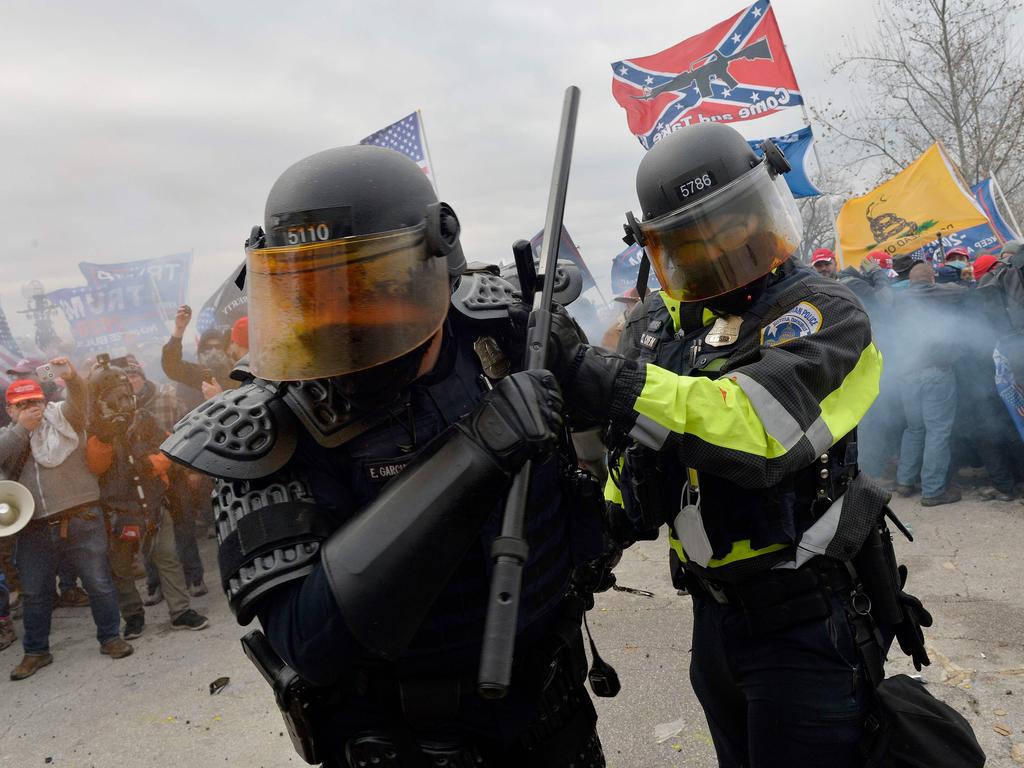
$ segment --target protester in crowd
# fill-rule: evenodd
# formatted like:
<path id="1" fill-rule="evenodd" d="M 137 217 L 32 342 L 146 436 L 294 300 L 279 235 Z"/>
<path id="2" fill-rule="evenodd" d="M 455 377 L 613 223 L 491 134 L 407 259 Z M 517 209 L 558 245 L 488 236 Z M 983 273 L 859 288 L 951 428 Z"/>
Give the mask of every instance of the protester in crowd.
<path id="1" fill-rule="evenodd" d="M 232 366 L 248 353 L 248 317 L 244 316 L 236 320 L 230 332 L 227 353 L 228 362 L 227 366 L 228 374 L 222 374 L 220 378 L 213 374 L 213 368 L 209 369 L 210 375 L 204 374 L 201 389 L 205 400 L 222 392 L 226 386 L 232 389 L 239 385 L 228 378 Z M 223 361 L 218 361 L 217 370 L 224 370 L 224 365 Z"/>
<path id="2" fill-rule="evenodd" d="M 631 310 L 641 302 L 636 288 L 631 288 L 622 295 L 614 297 L 613 302 L 619 306 L 619 311 L 614 321 L 605 331 L 600 341 L 600 346 L 610 351 L 616 350 L 623 330 L 630 315 Z"/>
<path id="3" fill-rule="evenodd" d="M 996 256 L 989 254 L 983 254 L 976 259 L 972 265 L 972 269 L 974 280 L 978 281 L 991 270 L 998 260 Z"/>
<path id="4" fill-rule="evenodd" d="M 195 520 L 191 496 L 184 472 L 175 466 L 169 470 L 170 483 L 167 494 L 173 526 L 176 554 L 182 565 L 189 592 L 194 596 L 206 594 L 208 590 L 204 582 L 204 571 L 195 534 Z M 143 367 L 132 354 L 111 362 L 115 364 L 121 363 L 135 396 L 137 409 L 153 416 L 162 432 L 167 433 L 184 413 L 180 411 L 167 426 L 156 416 L 155 411 L 161 395 L 155 384 L 146 378 Z M 163 599 L 158 570 L 150 554 L 143 558 L 147 577 L 147 594 L 144 605 L 155 605 Z M 166 414 L 167 405 L 159 404 Z"/>
<path id="5" fill-rule="evenodd" d="M 894 366 L 888 363 L 895 346 L 892 341 L 894 300 L 890 276 L 892 260 L 885 253 L 875 251 L 869 254 L 859 267 L 847 267 L 838 274 L 839 281 L 853 292 L 861 302 L 871 319 L 874 340 L 886 363 L 882 369 L 878 396 L 858 426 L 858 459 L 861 469 L 876 480 L 891 483 L 895 480 L 895 462 L 905 422 L 899 388 Z"/>
<path id="6" fill-rule="evenodd" d="M 200 630 L 208 626 L 208 620 L 191 608 L 185 586 L 181 564 L 175 552 L 173 526 L 166 502 L 170 462 L 158 449 L 166 435 L 151 414 L 137 407 L 131 383 L 122 369 L 101 363 L 90 376 L 91 415 L 88 448 L 89 467 L 100 479 L 101 500 L 110 518 L 110 561 L 122 613 L 125 619 L 124 638 L 130 639 L 141 635 L 145 624 L 145 611 L 135 583 L 131 561 L 139 547 L 149 547 L 167 603 L 172 629 Z"/>
<path id="7" fill-rule="evenodd" d="M 811 266 L 822 276 L 835 279 L 837 276 L 837 265 L 835 255 L 830 249 L 825 248 L 821 248 L 816 250 L 812 253 Z"/>
<path id="8" fill-rule="evenodd" d="M 935 282 L 939 284 L 960 282 L 963 278 L 965 270 L 969 268 L 970 254 L 966 247 L 958 246 L 946 251 L 942 264 L 937 266 L 935 270 Z"/>
<path id="9" fill-rule="evenodd" d="M 48 648 L 57 562 L 61 551 L 67 554 L 86 586 L 101 652 L 116 659 L 130 655 L 134 648 L 119 637 L 120 615 L 106 553 L 106 537 L 97 481 L 86 465 L 84 428 L 86 423 L 87 395 L 85 385 L 67 358 L 56 358 L 51 364 L 68 366 L 69 371 L 64 376 L 69 398 L 63 403 L 46 403 L 40 383 L 30 380 L 17 380 L 7 389 L 6 400 L 12 425 L 0 432 L 0 467 L 6 477 L 16 479 L 30 490 L 36 507 L 32 521 L 18 534 L 16 557 L 22 583 L 24 610 L 23 659 L 10 675 L 12 680 L 28 678 L 53 660 Z"/>
<path id="10" fill-rule="evenodd" d="M 956 413 L 957 397 L 956 379 L 952 367 L 960 352 L 960 340 L 957 311 L 967 291 L 960 285 L 935 285 L 935 271 L 928 263 L 918 263 L 909 272 L 909 286 L 899 298 L 895 320 L 899 335 L 893 357 L 898 366 L 899 385 L 907 424 L 901 439 L 896 490 L 901 496 L 912 496 L 920 478 L 922 506 L 932 506 L 960 501 L 961 491 L 946 482 L 950 466 L 950 440 Z"/>
<path id="11" fill-rule="evenodd" d="M 197 364 L 183 360 L 183 336 L 191 320 L 191 309 L 186 305 L 182 305 L 176 312 L 172 334 L 162 350 L 161 365 L 164 373 L 170 380 L 180 383 L 185 389 L 179 389 L 179 394 L 185 402 L 186 407 L 189 411 L 204 400 L 203 383 L 215 378 L 230 382 L 228 378 L 232 362 L 226 351 L 229 342 L 225 338 L 224 333 L 216 329 L 209 329 L 200 335 L 197 350 Z"/>

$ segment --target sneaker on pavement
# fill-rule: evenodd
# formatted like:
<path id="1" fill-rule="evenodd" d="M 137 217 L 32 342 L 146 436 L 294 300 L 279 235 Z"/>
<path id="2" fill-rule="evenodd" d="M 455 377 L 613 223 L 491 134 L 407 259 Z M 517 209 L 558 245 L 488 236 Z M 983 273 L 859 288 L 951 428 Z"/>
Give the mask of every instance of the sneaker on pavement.
<path id="1" fill-rule="evenodd" d="M 88 595 L 83 588 L 76 586 L 67 590 L 61 594 L 60 604 L 65 607 L 88 607 L 90 603 Z"/>
<path id="2" fill-rule="evenodd" d="M 900 496 L 904 498 L 908 498 L 914 495 L 915 491 L 915 487 L 907 485 L 900 485 L 898 484 L 894 486 L 895 492 Z"/>
<path id="3" fill-rule="evenodd" d="M 192 609 L 189 609 L 171 621 L 171 629 L 198 631 L 206 628 L 209 624 L 209 620 Z"/>
<path id="4" fill-rule="evenodd" d="M 160 603 L 163 599 L 162 589 L 159 584 L 154 588 L 147 587 L 147 593 L 142 603 L 146 606 L 152 606 Z"/>
<path id="5" fill-rule="evenodd" d="M 130 640 L 139 637 L 143 632 L 145 621 L 143 615 L 130 616 L 126 618 L 123 633 L 123 639 Z"/>
<path id="6" fill-rule="evenodd" d="M 201 580 L 193 584 L 189 585 L 189 592 L 191 596 L 196 597 L 202 596 L 208 594 L 208 588 L 203 580 Z"/>
<path id="7" fill-rule="evenodd" d="M 961 492 L 955 488 L 947 488 L 940 494 L 928 497 L 922 496 L 920 501 L 921 505 L 927 507 L 953 503 L 960 501 L 962 497 Z"/>
<path id="8" fill-rule="evenodd" d="M 54 657 L 49 653 L 42 654 L 25 654 L 22 660 L 16 668 L 10 673 L 10 680 L 21 680 L 30 677 L 40 669 L 52 663 Z"/>
<path id="9" fill-rule="evenodd" d="M 131 644 L 120 638 L 114 638 L 102 644 L 100 650 L 101 654 L 108 655 L 115 660 L 129 656 L 133 653 L 134 649 Z"/>
<path id="10" fill-rule="evenodd" d="M 10 646 L 16 641 L 17 637 L 12 619 L 8 617 L 0 620 L 0 652 Z"/>

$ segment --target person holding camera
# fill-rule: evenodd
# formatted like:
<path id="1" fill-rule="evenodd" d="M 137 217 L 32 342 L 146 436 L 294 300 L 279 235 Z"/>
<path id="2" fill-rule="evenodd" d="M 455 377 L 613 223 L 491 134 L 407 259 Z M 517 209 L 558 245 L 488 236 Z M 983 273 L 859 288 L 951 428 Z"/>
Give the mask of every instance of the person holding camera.
<path id="1" fill-rule="evenodd" d="M 89 470 L 85 459 L 86 387 L 67 358 L 56 358 L 49 363 L 66 383 L 67 400 L 47 403 L 41 384 L 31 379 L 16 380 L 8 387 L 5 398 L 11 425 L 0 431 L 0 472 L 26 486 L 32 495 L 35 507 L 31 522 L 19 532 L 16 544 L 16 561 L 22 580 L 24 631 L 24 658 L 11 674 L 12 681 L 26 678 L 53 662 L 48 643 L 53 605 L 53 595 L 58 559 L 63 554 L 70 559 L 85 586 L 102 653 L 117 659 L 130 655 L 134 649 L 119 636 L 120 617 L 106 552 L 106 537 L 96 478 Z"/>
<path id="2" fill-rule="evenodd" d="M 166 436 L 153 415 L 137 407 L 136 396 L 124 369 L 111 365 L 108 358 L 100 357 L 89 379 L 91 412 L 87 455 L 90 469 L 99 476 L 100 498 L 109 517 L 109 556 L 121 610 L 125 620 L 124 637 L 129 640 L 142 634 L 145 621 L 143 602 L 135 585 L 132 561 L 139 547 L 150 555 L 159 575 L 173 629 L 201 630 L 208 626 L 208 620 L 191 608 L 181 565 L 176 553 L 173 530 L 167 500 L 169 460 L 159 452 L 158 446 Z"/>

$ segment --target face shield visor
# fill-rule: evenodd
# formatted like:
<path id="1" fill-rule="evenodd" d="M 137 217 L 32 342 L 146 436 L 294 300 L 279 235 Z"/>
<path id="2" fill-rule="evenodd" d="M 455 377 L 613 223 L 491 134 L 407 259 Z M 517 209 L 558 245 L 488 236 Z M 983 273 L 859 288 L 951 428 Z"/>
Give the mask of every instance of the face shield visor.
<path id="1" fill-rule="evenodd" d="M 763 161 L 750 171 L 714 192 L 663 216 L 633 225 L 639 229 L 641 239 L 663 289 L 674 299 L 685 302 L 703 301 L 729 292 L 755 281 L 783 263 L 796 249 L 802 237 L 802 222 L 794 200 L 781 174 L 772 176 L 767 162 Z"/>
<path id="2" fill-rule="evenodd" d="M 290 381 L 333 377 L 369 369 L 395 359 L 420 346 L 441 328 L 451 298 L 445 259 L 433 256 L 427 246 L 427 224 L 407 228 L 322 242 L 262 248 L 246 248 L 249 307 L 250 366 L 255 375 L 269 380 Z"/>

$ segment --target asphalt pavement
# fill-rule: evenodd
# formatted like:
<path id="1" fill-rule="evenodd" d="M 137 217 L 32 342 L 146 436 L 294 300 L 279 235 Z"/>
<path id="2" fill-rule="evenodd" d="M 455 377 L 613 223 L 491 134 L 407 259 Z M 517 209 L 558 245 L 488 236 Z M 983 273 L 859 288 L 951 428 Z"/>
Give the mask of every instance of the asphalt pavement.
<path id="1" fill-rule="evenodd" d="M 100 655 L 88 609 L 61 608 L 55 611 L 51 641 L 54 663 L 27 680 L 12 683 L 7 676 L 22 656 L 19 643 L 0 653 L 0 767 L 21 768 L 50 765 L 65 768 L 171 768 L 220 765 L 243 768 L 305 765 L 292 749 L 268 686 L 240 651 L 238 640 L 246 630 L 237 626 L 216 586 L 213 541 L 205 540 L 201 548 L 210 571 L 211 594 L 194 600 L 194 607 L 210 616 L 212 626 L 201 632 L 171 631 L 165 604 L 147 608 L 147 626 L 132 657 L 116 661 Z M 922 674 L 931 692 L 963 713 L 972 724 L 993 768 L 1010 768 L 1024 763 L 1024 507 L 1020 503 L 984 502 L 968 495 L 962 503 L 923 509 L 915 499 L 894 501 L 894 510 L 915 529 L 916 542 L 898 544 L 900 559 L 910 567 L 910 590 L 922 598 L 937 620 L 927 636 L 933 662 Z M 618 698 L 597 700 L 600 731 L 610 766 L 711 768 L 717 765 L 706 722 L 687 682 L 691 626 L 689 598 L 677 596 L 668 581 L 665 542 L 643 542 L 626 553 L 617 571 L 620 584 L 654 592 L 654 598 L 619 592 L 601 594 L 589 620 L 601 654 L 617 668 L 623 687 Z M 899 651 L 887 666 L 888 673 L 915 672 Z M 209 683 L 226 676 L 231 680 L 221 692 L 211 696 Z"/>

